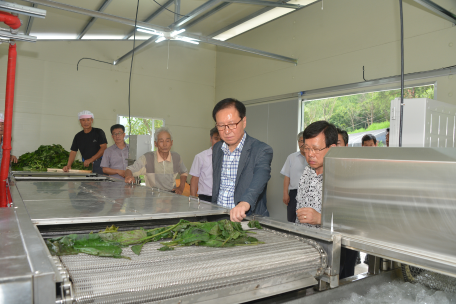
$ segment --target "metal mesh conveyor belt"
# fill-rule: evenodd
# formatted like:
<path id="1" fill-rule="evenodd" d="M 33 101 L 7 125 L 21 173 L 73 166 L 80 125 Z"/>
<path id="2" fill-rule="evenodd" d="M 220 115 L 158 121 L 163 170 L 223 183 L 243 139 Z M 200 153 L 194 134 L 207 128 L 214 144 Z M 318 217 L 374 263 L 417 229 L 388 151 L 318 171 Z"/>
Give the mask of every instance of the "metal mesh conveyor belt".
<path id="1" fill-rule="evenodd" d="M 214 248 L 193 246 L 187 247 L 179 247 L 172 251 L 158 251 L 160 243 L 149 243 L 144 246 L 140 256 L 135 255 L 130 248 L 123 248 L 123 255 L 131 258 L 131 260 L 96 257 L 84 254 L 60 257 L 63 264 L 67 270 L 73 283 L 73 295 L 76 303 L 147 303 L 231 286 L 235 287 L 243 284 L 267 278 L 301 275 L 306 272 L 315 275 L 320 273 L 322 266 L 326 267 L 326 258 L 321 256 L 320 249 L 313 241 L 304 239 L 270 230 L 255 230 L 257 239 L 266 243 L 255 246 L 242 246 L 227 248 Z"/>

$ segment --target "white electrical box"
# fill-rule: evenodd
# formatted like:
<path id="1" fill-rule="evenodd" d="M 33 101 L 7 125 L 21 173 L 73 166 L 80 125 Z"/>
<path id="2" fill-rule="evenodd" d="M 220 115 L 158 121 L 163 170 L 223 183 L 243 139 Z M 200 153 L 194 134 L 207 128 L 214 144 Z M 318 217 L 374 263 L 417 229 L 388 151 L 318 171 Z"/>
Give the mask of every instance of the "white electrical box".
<path id="1" fill-rule="evenodd" d="M 449 104 L 435 100 L 424 98 L 418 98 L 414 99 L 404 99 L 403 114 L 402 147 L 455 147 L 456 135 L 456 105 Z M 390 132 L 389 147 L 399 147 L 400 100 L 399 97 L 391 101 L 390 124 Z"/>
<path id="2" fill-rule="evenodd" d="M 146 153 L 151 151 L 152 147 L 151 143 L 152 141 L 151 135 L 130 135 L 129 140 L 129 160 L 136 160 L 142 155 Z"/>

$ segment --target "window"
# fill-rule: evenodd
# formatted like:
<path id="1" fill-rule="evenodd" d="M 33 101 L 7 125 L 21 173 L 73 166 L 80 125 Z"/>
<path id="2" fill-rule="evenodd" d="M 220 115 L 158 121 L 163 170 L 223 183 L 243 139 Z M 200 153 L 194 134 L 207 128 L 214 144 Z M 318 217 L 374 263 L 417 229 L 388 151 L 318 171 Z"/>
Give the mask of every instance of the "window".
<path id="1" fill-rule="evenodd" d="M 325 120 L 350 133 L 349 146 L 361 146 L 361 139 L 364 134 L 372 133 L 376 137 L 380 146 L 385 146 L 385 141 L 386 129 L 390 124 L 390 110 L 391 100 L 400 97 L 400 89 L 379 91 L 335 97 L 303 101 L 303 126 L 304 128 L 313 122 L 321 120 Z M 427 85 L 423 86 L 404 88 L 404 98 L 428 98 L 433 99 L 434 95 L 434 85 Z"/>
<path id="2" fill-rule="evenodd" d="M 131 135 L 150 135 L 152 139 L 151 141 L 153 144 L 155 130 L 165 125 L 162 119 L 149 118 L 141 117 L 130 117 L 131 123 Z M 130 126 L 128 116 L 124 116 L 118 115 L 118 120 L 117 118 L 118 123 L 125 126 L 126 139 L 124 140 L 129 143 L 128 135 L 130 134 Z M 152 151 L 154 150 L 154 146 L 152 143 Z"/>

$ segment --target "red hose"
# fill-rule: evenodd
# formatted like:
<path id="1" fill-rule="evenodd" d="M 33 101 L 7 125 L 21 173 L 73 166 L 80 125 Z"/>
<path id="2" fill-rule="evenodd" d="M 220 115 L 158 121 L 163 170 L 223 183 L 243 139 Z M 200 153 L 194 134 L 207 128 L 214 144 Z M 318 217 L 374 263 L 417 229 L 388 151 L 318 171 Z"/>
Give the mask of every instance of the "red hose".
<path id="1" fill-rule="evenodd" d="M 18 29 L 21 25 L 21 22 L 19 18 L 18 17 L 8 13 L 4 12 L 0 12 L 0 22 L 3 22 L 10 27 L 14 29 Z"/>
<path id="2" fill-rule="evenodd" d="M 7 191 L 9 191 L 6 186 L 9 171 L 10 163 L 11 141 L 12 121 L 13 112 L 14 92 L 15 81 L 16 63 L 17 53 L 16 48 L 16 44 L 10 44 L 9 47 L 8 57 L 7 76 L 6 89 L 4 122 L 3 149 L 3 153 L 0 171 L 0 207 L 7 207 L 8 201 L 8 196 Z"/>

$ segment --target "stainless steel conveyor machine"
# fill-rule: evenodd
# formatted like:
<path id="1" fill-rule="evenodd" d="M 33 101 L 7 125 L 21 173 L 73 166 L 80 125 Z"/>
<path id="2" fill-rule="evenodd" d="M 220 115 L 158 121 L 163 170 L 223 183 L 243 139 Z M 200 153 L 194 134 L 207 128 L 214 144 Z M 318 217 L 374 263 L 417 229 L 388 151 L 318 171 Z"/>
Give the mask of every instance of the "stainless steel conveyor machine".
<path id="1" fill-rule="evenodd" d="M 154 243 L 148 243 L 139 257 L 124 250 L 131 260 L 96 257 L 80 254 L 76 256 L 51 257 L 43 239 L 71 233 L 90 233 L 114 224 L 121 230 L 155 227 L 172 224 L 183 218 L 194 221 L 208 221 L 228 218 L 229 210 L 212 204 L 160 190 L 91 176 L 83 177 L 43 176 L 38 180 L 22 173 L 11 176 L 13 207 L 0 209 L 0 268 L 0 295 L 5 303 L 237 303 L 263 299 L 265 304 L 272 297 L 286 293 L 296 303 L 297 298 L 309 297 L 298 291 L 310 286 L 317 286 L 322 294 L 336 294 L 340 282 L 338 278 L 341 246 L 369 253 L 373 267 L 380 257 L 456 277 L 456 191 L 454 184 L 456 173 L 456 151 L 452 149 L 408 148 L 331 148 L 325 159 L 322 229 L 308 229 L 289 223 L 282 223 L 269 218 L 256 217 L 265 228 L 256 235 L 266 244 L 231 248 L 184 247 L 162 254 Z"/>

